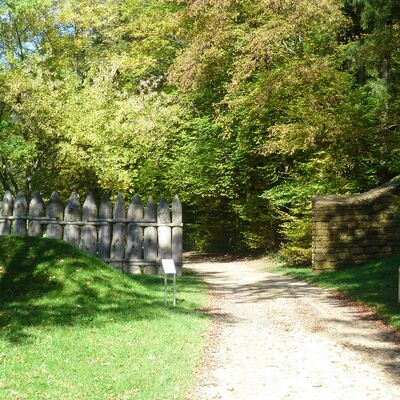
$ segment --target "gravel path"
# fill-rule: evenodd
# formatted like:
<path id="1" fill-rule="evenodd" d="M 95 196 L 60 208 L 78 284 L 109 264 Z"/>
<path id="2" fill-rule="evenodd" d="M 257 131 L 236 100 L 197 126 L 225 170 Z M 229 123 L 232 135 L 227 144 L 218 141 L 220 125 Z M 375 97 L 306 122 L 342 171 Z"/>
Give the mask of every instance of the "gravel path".
<path id="1" fill-rule="evenodd" d="M 214 317 L 214 323 L 208 336 L 208 346 L 206 350 L 206 359 L 199 377 L 199 387 L 187 398 L 195 400 L 218 399 L 230 400 L 321 399 L 349 400 L 354 399 L 388 400 L 400 398 L 400 345 L 395 343 L 393 336 L 383 325 L 360 316 L 359 308 L 334 297 L 327 292 L 287 277 L 263 271 L 253 262 L 193 263 L 186 266 L 203 276 L 212 288 L 213 300 L 209 311 Z"/>

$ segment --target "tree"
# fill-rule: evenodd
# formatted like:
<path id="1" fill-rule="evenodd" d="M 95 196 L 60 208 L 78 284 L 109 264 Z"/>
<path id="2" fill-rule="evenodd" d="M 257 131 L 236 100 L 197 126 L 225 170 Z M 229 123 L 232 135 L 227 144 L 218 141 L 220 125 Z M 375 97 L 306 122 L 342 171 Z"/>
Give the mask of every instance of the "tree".
<path id="1" fill-rule="evenodd" d="M 267 251 L 279 247 L 282 255 L 299 264 L 309 261 L 311 233 L 311 199 L 314 194 L 351 193 L 367 189 L 397 174 L 400 169 L 399 99 L 400 56 L 399 7 L 396 0 L 269 0 L 263 1 L 157 0 L 72 0 L 60 2 L 46 0 L 0 1 L 0 129 L 1 186 L 14 192 L 40 190 L 46 195 L 56 188 L 65 198 L 73 188 L 79 191 L 139 193 L 171 196 L 178 192 L 186 207 L 186 220 L 192 245 L 203 249 Z"/>

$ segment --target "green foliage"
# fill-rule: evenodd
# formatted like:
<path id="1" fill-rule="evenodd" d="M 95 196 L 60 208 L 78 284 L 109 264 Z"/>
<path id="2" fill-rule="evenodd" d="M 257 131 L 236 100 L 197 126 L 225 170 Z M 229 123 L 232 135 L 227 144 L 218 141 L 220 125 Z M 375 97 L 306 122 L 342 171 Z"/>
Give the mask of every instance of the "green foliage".
<path id="1" fill-rule="evenodd" d="M 35 8 L 28 2 L 13 8 L 12 4 L 0 6 L 0 12 L 3 16 L 4 34 L 0 39 L 0 78 L 4 90 L 0 96 L 7 118 L 10 132 L 21 132 L 28 142 L 34 144 L 36 153 L 25 163 L 34 184 L 21 186 L 29 192 L 32 186 L 46 193 L 56 189 L 65 195 L 74 187 L 79 190 L 88 190 L 132 193 L 139 185 L 139 171 L 150 154 L 164 148 L 166 140 L 178 124 L 181 112 L 172 95 L 155 92 L 163 82 L 163 76 L 178 45 L 174 44 L 172 12 L 176 7 L 169 3 L 131 1 L 122 3 L 115 0 L 110 0 L 99 4 L 87 1 L 48 4 L 43 8 Z"/>
<path id="2" fill-rule="evenodd" d="M 187 5 L 186 17 L 197 27 L 187 32 L 188 45 L 179 55 L 169 71 L 170 82 L 174 84 L 191 99 L 195 108 L 220 125 L 221 136 L 231 149 L 224 169 L 235 171 L 231 184 L 235 194 L 230 198 L 225 195 L 237 220 L 236 224 L 243 234 L 242 241 L 247 247 L 269 248 L 275 245 L 277 239 L 283 239 L 281 254 L 306 264 L 310 259 L 310 219 L 311 197 L 316 194 L 331 193 L 350 193 L 368 188 L 390 176 L 398 166 L 386 150 L 398 148 L 399 134 L 383 137 L 379 127 L 388 101 L 388 92 L 377 80 L 359 84 L 349 62 L 348 52 L 354 42 L 347 38 L 344 44 L 342 39 L 353 23 L 343 12 L 340 2 L 268 2 L 263 5 L 246 2 L 227 2 L 220 4 L 201 2 Z M 258 231 L 251 230 L 248 215 L 258 215 Z M 271 228 L 276 234 L 265 235 L 260 226 Z M 280 221 L 280 228 L 267 222 L 272 219 Z M 215 188 L 220 193 L 225 193 L 220 185 Z M 266 241 L 253 240 L 258 236 Z"/>
<path id="3" fill-rule="evenodd" d="M 36 152 L 36 147 L 34 143 L 28 140 L 20 133 L 11 131 L 7 120 L 2 120 L 0 123 L 0 156 L 1 162 L 0 177 L 0 181 L 4 189 L 13 191 L 15 194 L 24 183 L 24 179 L 29 173 L 28 169 Z"/>
<path id="4" fill-rule="evenodd" d="M 111 267 L 64 242 L 46 239 L 10 237 L 0 238 L 0 358 L 2 362 L 0 381 L 0 397 L 5 400 L 19 398 L 97 399 L 114 398 L 166 399 L 181 398 L 194 382 L 194 373 L 200 361 L 203 342 L 203 334 L 209 323 L 207 318 L 196 310 L 205 305 L 205 286 L 190 274 L 178 279 L 178 307 L 164 307 L 163 294 L 163 278 L 159 276 L 138 276 L 132 277 L 122 274 Z"/>
<path id="5" fill-rule="evenodd" d="M 390 178 L 400 172 L 400 27 L 398 2 L 375 0 L 270 0 L 262 2 L 246 1 L 124 0 L 50 2 L 46 0 L 0 2 L 0 118 L 3 122 L 1 153 L 7 174 L 0 179 L 4 189 L 32 191 L 40 190 L 47 196 L 55 188 L 66 198 L 72 190 L 131 194 L 137 191 L 144 195 L 170 196 L 178 193 L 184 202 L 191 246 L 204 249 L 265 251 L 280 248 L 285 257 L 309 262 L 311 197 L 316 194 L 361 192 Z"/>

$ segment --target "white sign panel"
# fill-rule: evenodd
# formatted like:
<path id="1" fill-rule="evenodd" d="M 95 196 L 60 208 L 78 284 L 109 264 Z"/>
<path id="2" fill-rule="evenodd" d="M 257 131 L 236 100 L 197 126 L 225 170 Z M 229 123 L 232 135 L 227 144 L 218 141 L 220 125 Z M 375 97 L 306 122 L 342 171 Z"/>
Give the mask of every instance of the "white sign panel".
<path id="1" fill-rule="evenodd" d="M 173 259 L 162 259 L 162 265 L 164 272 L 164 274 L 176 274 L 176 270 L 175 266 L 174 261 Z"/>

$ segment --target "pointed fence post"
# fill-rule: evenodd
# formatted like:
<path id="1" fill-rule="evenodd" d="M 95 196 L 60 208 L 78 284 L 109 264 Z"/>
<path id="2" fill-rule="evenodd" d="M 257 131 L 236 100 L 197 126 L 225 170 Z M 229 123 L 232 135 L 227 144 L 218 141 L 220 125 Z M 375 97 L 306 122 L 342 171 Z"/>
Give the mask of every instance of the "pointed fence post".
<path id="1" fill-rule="evenodd" d="M 26 236 L 26 219 L 18 219 L 18 217 L 26 217 L 27 207 L 28 207 L 26 198 L 23 192 L 19 192 L 16 197 L 14 204 L 13 217 L 15 217 L 12 229 L 12 233 L 17 236 Z"/>
<path id="2" fill-rule="evenodd" d="M 140 265 L 135 265 L 130 263 L 130 261 L 142 261 L 143 259 L 142 253 L 143 237 L 143 228 L 134 223 L 130 223 L 128 226 L 127 241 L 125 255 L 126 260 L 126 265 L 125 272 L 133 274 L 137 274 L 141 273 L 141 269 Z M 127 219 L 136 221 L 134 222 L 139 222 L 143 221 L 144 210 L 138 194 L 135 195 L 128 209 Z"/>
<path id="3" fill-rule="evenodd" d="M 158 262 L 161 266 L 161 259 L 171 259 L 172 255 L 171 246 L 171 226 L 158 226 Z M 157 210 L 157 224 L 167 224 L 171 223 L 170 211 L 167 203 L 165 199 L 161 197 Z M 162 268 L 160 265 L 159 272 L 160 273 L 162 272 Z"/>
<path id="4" fill-rule="evenodd" d="M 79 226 L 72 223 L 81 221 L 81 209 L 79 200 L 76 192 L 72 192 L 65 209 L 64 216 L 64 221 L 68 223 L 66 225 L 65 223 L 63 240 L 68 242 L 72 244 L 77 247 L 79 247 L 80 237 L 80 230 Z"/>
<path id="5" fill-rule="evenodd" d="M 87 252 L 92 256 L 96 256 L 97 250 L 97 231 L 96 227 L 92 224 L 82 225 L 81 231 L 80 244 L 80 249 L 81 249 Z M 82 207 L 82 222 L 97 218 L 97 208 L 94 197 L 92 193 L 88 193 L 85 201 Z"/>
<path id="6" fill-rule="evenodd" d="M 36 192 L 29 205 L 29 217 L 44 217 L 45 213 L 45 206 L 42 198 L 39 192 Z M 34 220 L 30 220 L 28 227 L 28 235 L 33 237 L 42 236 L 42 226 L 40 221 Z"/>
<path id="7" fill-rule="evenodd" d="M 157 260 L 157 228 L 154 226 L 149 226 L 144 228 L 144 260 L 147 261 L 154 262 L 154 265 L 148 265 L 144 267 L 144 274 L 157 274 L 157 268 L 156 264 Z M 155 224 L 157 218 L 156 213 L 156 208 L 152 197 L 150 196 L 147 203 L 145 211 L 144 220 L 147 222 L 154 222 Z"/>
<path id="8" fill-rule="evenodd" d="M 182 275 L 182 255 L 183 233 L 183 228 L 175 226 L 172 229 L 172 257 L 174 261 L 176 267 L 177 275 Z M 173 201 L 172 206 L 172 224 L 181 224 L 183 219 L 182 216 L 182 205 L 178 196 L 176 195 Z"/>
<path id="9" fill-rule="evenodd" d="M 56 218 L 61 221 L 63 220 L 63 206 L 60 200 L 59 196 L 57 192 L 53 192 L 50 198 L 50 200 L 46 209 L 46 217 L 51 218 Z M 49 223 L 46 227 L 46 231 L 45 233 L 48 238 L 61 240 L 63 237 L 63 230 L 62 226 L 58 223 Z"/>
<path id="10" fill-rule="evenodd" d="M 115 222 L 113 228 L 111 247 L 110 254 L 110 262 L 116 269 L 123 270 L 124 261 L 125 239 L 126 228 L 124 223 Z M 121 194 L 118 194 L 116 202 L 114 207 L 113 218 L 116 220 L 126 220 L 126 214 L 125 203 Z"/>
<path id="11" fill-rule="evenodd" d="M 110 256 L 110 251 L 112 235 L 112 228 L 111 224 L 109 224 L 104 226 L 100 226 L 99 230 L 98 245 L 98 257 L 104 261 L 109 260 Z M 113 215 L 112 210 L 112 205 L 108 195 L 104 195 L 101 200 L 100 205 L 99 214 L 99 218 L 105 220 L 112 219 Z"/>
<path id="12" fill-rule="evenodd" d="M 13 197 L 10 191 L 6 191 L 4 194 L 1 210 L 1 215 L 5 217 L 7 217 L 12 216 L 13 212 Z M 0 220 L 0 236 L 5 236 L 10 234 L 11 221 L 6 219 L 4 220 Z"/>

